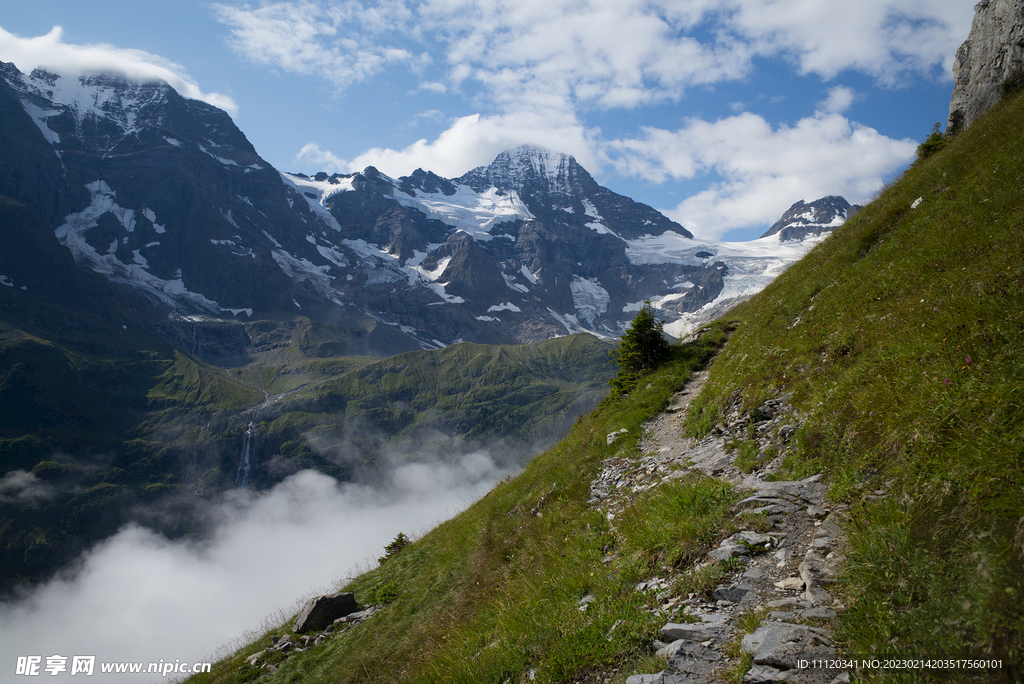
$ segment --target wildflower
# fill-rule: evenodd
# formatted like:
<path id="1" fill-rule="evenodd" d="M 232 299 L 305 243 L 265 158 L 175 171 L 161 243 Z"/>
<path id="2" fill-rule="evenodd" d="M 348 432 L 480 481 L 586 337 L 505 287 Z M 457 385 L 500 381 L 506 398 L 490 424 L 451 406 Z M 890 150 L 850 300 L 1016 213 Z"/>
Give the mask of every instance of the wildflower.
<path id="1" fill-rule="evenodd" d="M 946 384 L 951 386 L 953 384 L 951 380 L 947 378 L 944 378 L 943 381 Z"/>
<path id="2" fill-rule="evenodd" d="M 967 356 L 966 358 L 965 356 L 965 362 L 968 366 L 971 365 L 972 361 L 971 357 Z"/>

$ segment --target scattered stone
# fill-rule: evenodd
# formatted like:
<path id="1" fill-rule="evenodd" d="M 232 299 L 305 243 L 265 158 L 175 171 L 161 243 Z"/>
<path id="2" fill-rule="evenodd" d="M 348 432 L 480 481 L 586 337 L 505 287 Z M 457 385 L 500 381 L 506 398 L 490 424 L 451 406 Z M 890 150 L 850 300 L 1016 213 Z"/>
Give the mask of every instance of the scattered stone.
<path id="1" fill-rule="evenodd" d="M 716 588 L 713 593 L 712 598 L 717 601 L 725 601 L 731 603 L 741 603 L 749 593 L 755 591 L 755 586 L 742 582 L 728 587 L 723 586 Z"/>
<path id="2" fill-rule="evenodd" d="M 721 637 L 725 631 L 727 616 L 718 614 L 709 616 L 703 616 L 701 623 L 686 624 L 668 623 L 661 628 L 661 633 L 671 642 L 682 640 L 693 642 L 703 642 Z"/>
<path id="3" fill-rule="evenodd" d="M 780 589 L 787 590 L 803 590 L 805 586 L 805 581 L 798 577 L 790 577 L 774 583 L 774 585 Z"/>
<path id="4" fill-rule="evenodd" d="M 745 493 L 735 509 L 740 531 L 721 542 L 688 572 L 733 559 L 731 570 L 709 598 L 690 592 L 685 598 L 672 595 L 683 576 L 665 567 L 666 576 L 638 582 L 635 590 L 652 593 L 660 606 L 652 610 L 670 613 L 685 603 L 684 612 L 701 620 L 693 624 L 665 623 L 654 649 L 668 664 L 663 672 L 629 676 L 626 684 L 714 684 L 731 664 L 726 648 L 733 638 L 735 619 L 749 611 L 770 612 L 769 621 L 743 640 L 744 650 L 752 654 L 754 663 L 743 682 L 796 682 L 800 684 L 830 684 L 841 672 L 795 668 L 795 657 L 837 658 L 829 631 L 788 622 L 806 619 L 832 620 L 841 608 L 821 586 L 836 580 L 843 557 L 842 523 L 847 507 L 826 502 L 828 489 L 820 474 L 797 481 L 770 481 L 793 448 L 789 443 L 799 427 L 788 395 L 769 399 L 749 413 L 743 411 L 739 394 L 734 394 L 732 407 L 708 437 L 698 440 L 679 435 L 687 401 L 699 391 L 688 386 L 686 393 L 678 393 L 672 407 L 642 427 L 639 457 L 631 458 L 621 453 L 604 461 L 600 474 L 592 483 L 590 504 L 600 509 L 610 522 L 633 501 L 633 495 L 696 472 L 730 481 Z M 738 438 L 756 441 L 757 450 L 776 455 L 751 475 L 738 470 L 725 443 Z M 779 591 L 792 591 L 795 595 L 779 600 Z M 608 434 L 610 445 L 625 431 Z M 756 515 L 758 532 L 741 526 L 752 525 Z"/>
<path id="5" fill-rule="evenodd" d="M 798 659 L 810 660 L 834 655 L 831 640 L 820 630 L 805 626 L 780 623 L 770 623 L 760 627 L 752 633 L 745 636 L 741 643 L 742 651 L 753 654 L 754 664 L 765 665 L 785 670 L 796 668 Z"/>
<path id="6" fill-rule="evenodd" d="M 736 544 L 727 544 L 711 551 L 707 554 L 711 559 L 722 561 L 747 555 L 750 552 L 748 547 Z"/>
<path id="7" fill-rule="evenodd" d="M 609 433 L 607 436 L 607 445 L 610 446 L 616 442 L 621 436 L 628 433 L 628 431 L 625 427 L 615 432 Z"/>

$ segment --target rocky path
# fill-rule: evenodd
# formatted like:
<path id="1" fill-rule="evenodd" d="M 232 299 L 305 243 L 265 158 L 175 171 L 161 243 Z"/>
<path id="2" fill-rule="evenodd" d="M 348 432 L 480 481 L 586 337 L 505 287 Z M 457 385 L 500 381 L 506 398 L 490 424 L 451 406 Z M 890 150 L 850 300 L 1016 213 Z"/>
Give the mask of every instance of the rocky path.
<path id="1" fill-rule="evenodd" d="M 609 458 L 591 488 L 592 503 L 606 511 L 611 524 L 632 495 L 694 470 L 733 482 L 745 496 L 734 508 L 741 531 L 722 541 L 694 571 L 724 561 L 732 570 L 710 596 L 671 596 L 676 577 L 656 577 L 640 584 L 637 590 L 656 591 L 668 619 L 655 646 L 667 665 L 660 673 L 630 676 L 626 684 L 706 684 L 739 679 L 738 670 L 750 664 L 741 681 L 753 684 L 781 681 L 820 684 L 850 681 L 847 673 L 826 667 L 814 667 L 814 662 L 837 657 L 830 627 L 843 605 L 828 590 L 842 560 L 844 508 L 830 503 L 820 474 L 800 481 L 767 481 L 789 451 L 788 440 L 799 423 L 786 396 L 779 397 L 746 414 L 737 409 L 705 439 L 697 440 L 681 436 L 688 403 L 702 389 L 707 373 L 702 371 L 676 396 L 672 405 L 644 426 L 639 459 Z M 757 469 L 745 474 L 735 463 L 737 450 L 727 451 L 726 443 L 740 439 L 757 452 Z"/>

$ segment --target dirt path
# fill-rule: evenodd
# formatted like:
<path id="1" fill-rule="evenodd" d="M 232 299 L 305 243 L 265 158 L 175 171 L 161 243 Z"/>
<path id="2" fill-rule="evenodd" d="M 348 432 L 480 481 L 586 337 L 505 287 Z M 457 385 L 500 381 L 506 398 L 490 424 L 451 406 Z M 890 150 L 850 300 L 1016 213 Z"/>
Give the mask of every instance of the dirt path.
<path id="1" fill-rule="evenodd" d="M 609 458 L 591 488 L 592 504 L 605 510 L 612 525 L 617 514 L 636 494 L 694 470 L 729 481 L 745 495 L 734 510 L 741 531 L 722 541 L 693 571 L 721 562 L 735 568 L 709 596 L 673 596 L 672 588 L 681 575 L 652 578 L 638 585 L 638 590 L 658 592 L 667 621 L 655 646 L 667 662 L 662 673 L 629 676 L 626 684 L 711 684 L 736 675 L 737 669 L 749 666 L 742 680 L 753 684 L 784 681 L 808 684 L 826 684 L 849 681 L 849 674 L 830 668 L 813 666 L 813 662 L 837 657 L 830 628 L 843 605 L 827 590 L 842 563 L 844 509 L 827 501 L 827 489 L 819 475 L 799 481 L 767 481 L 789 449 L 787 441 L 798 423 L 786 396 L 772 399 L 748 414 L 735 410 L 704 439 L 685 438 L 682 430 L 690 400 L 701 392 L 708 375 L 706 370 L 696 374 L 668 408 L 644 426 L 638 458 Z M 746 474 L 738 468 L 726 444 L 733 439 L 749 439 L 760 451 L 760 469 Z"/>

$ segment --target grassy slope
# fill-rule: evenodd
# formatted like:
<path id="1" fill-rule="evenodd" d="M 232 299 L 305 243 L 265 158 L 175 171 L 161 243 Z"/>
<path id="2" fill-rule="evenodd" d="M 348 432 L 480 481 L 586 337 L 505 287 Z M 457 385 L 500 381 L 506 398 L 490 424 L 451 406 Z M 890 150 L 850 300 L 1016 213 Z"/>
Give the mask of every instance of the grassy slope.
<path id="1" fill-rule="evenodd" d="M 720 534 L 719 525 L 735 496 L 727 486 L 700 480 L 679 481 L 650 496 L 619 522 L 619 531 L 613 535 L 605 518 L 587 505 L 590 484 L 605 457 L 635 453 L 641 424 L 661 410 L 688 378 L 691 370 L 703 364 L 726 338 L 721 326 L 676 353 L 664 369 L 622 401 L 605 402 L 590 415 L 579 419 L 566 439 L 531 462 L 523 474 L 500 484 L 467 511 L 440 526 L 377 569 L 358 577 L 349 588 L 363 604 L 390 594 L 397 596 L 382 613 L 366 624 L 317 649 L 288 660 L 274 681 L 363 682 L 516 682 L 533 668 L 538 681 L 564 681 L 630 665 L 644 669 L 650 636 L 658 626 L 656 617 L 642 610 L 654 605 L 654 598 L 632 590 L 636 582 L 649 577 L 664 563 L 689 564 Z M 191 681 L 240 682 L 256 675 L 241 667 L 244 657 L 268 645 L 271 636 L 289 631 L 290 622 L 218 664 L 212 676 L 197 676 Z M 598 596 L 587 612 L 578 611 L 577 601 L 589 592 Z M 612 446 L 606 444 L 606 434 L 624 427 L 630 432 Z M 613 563 L 600 562 L 606 553 L 618 555 Z M 649 507 L 666 511 L 664 515 L 648 515 Z"/>
<path id="2" fill-rule="evenodd" d="M 911 170 L 843 228 L 746 305 L 731 314 L 741 325 L 716 363 L 690 424 L 696 434 L 709 429 L 737 388 L 750 407 L 775 392 L 790 391 L 806 422 L 798 434 L 800 452 L 790 465 L 796 476 L 823 470 L 833 482 L 833 497 L 855 503 L 847 581 L 849 608 L 839 629 L 849 654 L 996 656 L 1014 667 L 1003 672 L 1009 682 L 1024 674 L 1024 396 L 1024 97 L 1003 104 L 937 154 Z M 863 496 L 890 479 L 894 488 L 884 504 L 869 504 Z"/>
<path id="3" fill-rule="evenodd" d="M 832 496 L 854 504 L 845 595 L 849 608 L 837 628 L 847 655 L 1002 657 L 1004 669 L 980 677 L 1019 680 L 1024 656 L 1024 478 L 1021 345 L 1024 340 L 1024 97 L 998 109 L 899 182 L 758 296 L 728 316 L 739 328 L 712 367 L 712 375 L 691 416 L 690 429 L 698 435 L 712 428 L 737 389 L 749 406 L 788 390 L 804 421 L 789 471 L 796 476 L 823 470 L 833 485 Z M 331 642 L 285 661 L 274 682 L 523 682 L 532 669 L 537 681 L 588 681 L 588 675 L 617 666 L 620 674 L 660 670 L 646 650 L 659 622 L 642 610 L 649 599 L 630 587 L 668 561 L 682 568 L 716 538 L 729 533 L 726 510 L 733 494 L 701 480 L 685 481 L 638 498 L 614 531 L 586 505 L 588 485 L 605 457 L 635 454 L 638 429 L 685 380 L 690 366 L 711 351 L 689 347 L 633 394 L 604 404 L 577 424 L 567 439 L 469 509 L 348 586 L 362 603 L 398 594 L 382 613 Z M 193 682 L 242 682 L 258 675 L 241 667 L 244 657 L 269 645 L 271 635 L 289 632 L 290 622 L 262 636 Z M 864 496 L 891 480 L 893 490 L 881 504 Z M 929 672 L 872 674 L 875 679 L 928 678 Z M 629 438 L 607 447 L 604 435 L 624 426 Z M 577 610 L 576 601 L 589 591 L 598 597 L 587 612 Z M 942 681 L 970 678 L 968 672 L 934 674 Z M 619 556 L 609 564 L 601 563 L 605 548 Z"/>

